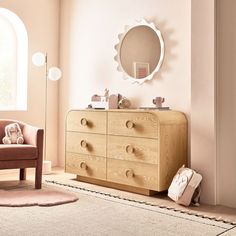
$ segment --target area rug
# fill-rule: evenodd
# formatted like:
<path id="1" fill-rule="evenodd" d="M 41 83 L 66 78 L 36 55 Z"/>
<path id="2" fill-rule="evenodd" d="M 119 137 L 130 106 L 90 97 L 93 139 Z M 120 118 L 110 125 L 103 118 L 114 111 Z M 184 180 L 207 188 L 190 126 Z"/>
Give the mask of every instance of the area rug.
<path id="1" fill-rule="evenodd" d="M 147 205 L 132 201 L 121 199 L 98 193 L 56 184 L 47 182 L 43 184 L 43 188 L 49 189 L 54 188 L 59 191 L 67 191 L 76 195 L 80 200 L 69 204 L 64 204 L 51 207 L 21 207 L 16 209 L 11 207 L 0 207 L 1 216 L 0 225 L 0 235 L 8 236 L 19 235 L 44 235 L 51 236 L 55 235 L 60 236 L 75 236 L 79 235 L 94 236 L 102 236 L 106 235 L 119 236 L 159 236 L 189 235 L 193 236 L 204 235 L 210 236 L 221 235 L 234 235 L 235 226 L 229 224 L 208 219 L 201 218 L 193 215 L 184 214 L 155 206 Z"/>
<path id="2" fill-rule="evenodd" d="M 236 231 L 236 227 L 234 224 L 191 214 L 187 214 L 173 209 L 169 209 L 163 206 L 159 206 L 145 202 L 139 202 L 132 199 L 126 199 L 106 193 L 78 187 L 78 185 L 71 185 L 56 181 L 46 180 L 46 184 L 58 186 L 78 194 L 80 201 L 68 205 L 69 208 L 63 213 L 69 218 L 63 224 L 69 224 L 70 230 L 75 233 L 67 235 L 120 235 L 124 236 L 133 235 L 137 236 L 146 235 L 150 236 L 155 235 L 168 235 L 172 236 L 177 235 L 189 235 L 193 236 L 201 235 L 205 235 L 209 236 L 214 235 L 235 235 Z"/>
<path id="3" fill-rule="evenodd" d="M 37 190 L 36 189 L 30 190 L 26 189 L 10 190 L 0 190 L 0 206 L 17 207 L 28 206 L 32 206 L 36 205 L 41 206 L 52 206 L 76 201 L 78 198 L 76 195 L 67 191 L 59 191 L 54 189 L 46 188 L 47 189 L 43 189 Z"/>
<path id="4" fill-rule="evenodd" d="M 158 197 L 143 196 L 143 195 L 131 193 L 124 191 L 117 190 L 94 185 L 92 184 L 77 181 L 74 179 L 59 179 L 54 180 L 50 179 L 51 180 L 44 180 L 48 183 L 54 185 L 61 186 L 68 189 L 73 189 L 92 194 L 99 195 L 100 197 L 107 198 L 119 199 L 127 201 L 130 203 L 134 203 L 142 205 L 156 206 L 156 207 L 189 215 L 193 215 L 202 218 L 213 220 L 219 222 L 227 223 L 236 226 L 236 211 L 227 212 L 230 214 L 230 218 L 224 217 L 224 212 L 219 213 L 209 208 L 204 208 L 192 206 L 188 207 L 184 207 L 180 205 L 166 201 L 166 194 L 158 195 Z"/>

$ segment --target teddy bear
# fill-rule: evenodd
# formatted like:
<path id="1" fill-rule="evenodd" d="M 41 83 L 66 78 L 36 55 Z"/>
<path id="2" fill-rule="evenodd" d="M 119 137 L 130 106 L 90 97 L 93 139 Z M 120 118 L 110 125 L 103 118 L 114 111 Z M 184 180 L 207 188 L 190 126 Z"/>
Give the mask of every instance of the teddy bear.
<path id="1" fill-rule="evenodd" d="M 5 127 L 5 136 L 2 140 L 4 144 L 23 144 L 24 142 L 24 140 L 22 132 L 20 127 L 18 123 L 11 123 Z"/>

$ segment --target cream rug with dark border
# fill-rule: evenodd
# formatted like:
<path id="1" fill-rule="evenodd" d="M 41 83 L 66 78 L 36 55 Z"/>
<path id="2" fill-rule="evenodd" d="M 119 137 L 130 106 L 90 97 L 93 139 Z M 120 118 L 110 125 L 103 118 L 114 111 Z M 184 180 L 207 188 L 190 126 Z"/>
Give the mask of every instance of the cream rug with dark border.
<path id="1" fill-rule="evenodd" d="M 78 235 L 132 235 L 168 235 L 189 235 L 193 236 L 198 235 L 236 235 L 236 225 L 233 223 L 225 222 L 221 219 L 216 220 L 212 218 L 201 215 L 197 216 L 197 215 L 175 209 L 161 205 L 160 206 L 146 201 L 141 201 L 102 191 L 87 188 L 82 186 L 80 182 L 70 180 L 65 182 L 56 180 L 46 180 L 46 183 L 50 185 L 61 187 L 78 194 L 80 201 L 76 203 L 77 210 L 81 213 L 76 227 L 73 226 Z"/>
<path id="2" fill-rule="evenodd" d="M 15 208 L 11 207 L 0 207 L 1 216 L 0 221 L 0 235 L 8 236 L 12 235 L 33 235 L 45 235 L 49 236 L 54 235 L 60 236 L 61 235 L 70 236 L 85 235 L 102 236 L 106 235 L 119 236 L 142 236 L 163 235 L 167 236 L 182 235 L 190 236 L 205 235 L 209 236 L 214 235 L 235 235 L 235 226 L 231 224 L 208 219 L 189 214 L 184 214 L 180 212 L 160 206 L 152 205 L 145 202 L 137 202 L 132 199 L 126 199 L 106 193 L 78 187 L 79 183 L 71 186 L 62 182 L 46 180 L 43 185 L 43 189 L 52 189 L 75 194 L 79 199 L 79 201 L 50 207 L 40 207 L 36 206 Z"/>

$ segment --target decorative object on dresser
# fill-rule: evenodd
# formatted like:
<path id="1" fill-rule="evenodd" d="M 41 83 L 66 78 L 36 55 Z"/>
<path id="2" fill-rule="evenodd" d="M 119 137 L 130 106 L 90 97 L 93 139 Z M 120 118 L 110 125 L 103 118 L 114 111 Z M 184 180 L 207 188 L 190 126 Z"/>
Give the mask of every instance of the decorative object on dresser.
<path id="1" fill-rule="evenodd" d="M 121 109 L 126 109 L 130 108 L 131 104 L 130 99 L 129 101 L 126 97 L 123 97 L 119 100 L 118 104 L 118 108 Z"/>
<path id="2" fill-rule="evenodd" d="M 105 89 L 104 95 L 100 95 L 94 94 L 91 99 L 91 108 L 106 109 L 108 109 L 109 105 L 108 101 L 109 99 L 109 90 L 107 89 Z"/>
<path id="3" fill-rule="evenodd" d="M 124 97 L 120 94 L 113 94 L 109 96 L 109 90 L 105 88 L 105 92 L 104 96 L 100 95 L 94 94 L 91 99 L 91 104 L 87 106 L 89 107 L 87 108 L 102 109 L 118 109 L 118 108 L 122 109 L 126 109 L 130 108 L 131 104 L 131 102 L 125 97 Z"/>
<path id="4" fill-rule="evenodd" d="M 158 108 L 162 107 L 162 103 L 164 103 L 165 99 L 166 98 L 160 97 L 155 97 L 153 100 L 153 104 L 155 104 L 157 108 Z"/>
<path id="5" fill-rule="evenodd" d="M 117 109 L 118 107 L 119 101 L 121 100 L 122 96 L 119 94 L 113 94 L 109 96 L 109 109 Z"/>
<path id="6" fill-rule="evenodd" d="M 149 195 L 159 191 L 167 190 L 176 172 L 182 165 L 187 163 L 187 121 L 185 115 L 179 111 L 135 110 L 118 110 L 111 110 L 102 111 L 92 110 L 70 110 L 67 116 L 66 127 L 66 160 L 65 171 L 76 174 L 78 180 L 112 187 Z"/>
<path id="7" fill-rule="evenodd" d="M 155 107 L 140 107 L 140 109 L 153 110 L 157 109 L 158 110 L 170 110 L 170 108 L 168 107 L 163 107 L 162 104 L 163 103 L 165 102 L 165 98 L 163 97 L 154 97 L 156 98 L 152 99 L 152 103 L 155 104 Z"/>

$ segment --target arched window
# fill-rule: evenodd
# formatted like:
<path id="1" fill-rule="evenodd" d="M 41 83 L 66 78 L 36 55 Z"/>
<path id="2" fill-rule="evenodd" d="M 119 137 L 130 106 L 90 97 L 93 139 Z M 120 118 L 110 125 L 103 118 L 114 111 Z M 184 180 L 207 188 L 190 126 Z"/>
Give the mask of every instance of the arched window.
<path id="1" fill-rule="evenodd" d="M 27 85 L 28 63 L 28 37 L 26 29 L 23 22 L 21 20 L 16 14 L 4 8 L 0 8 L 0 110 L 27 110 Z"/>

